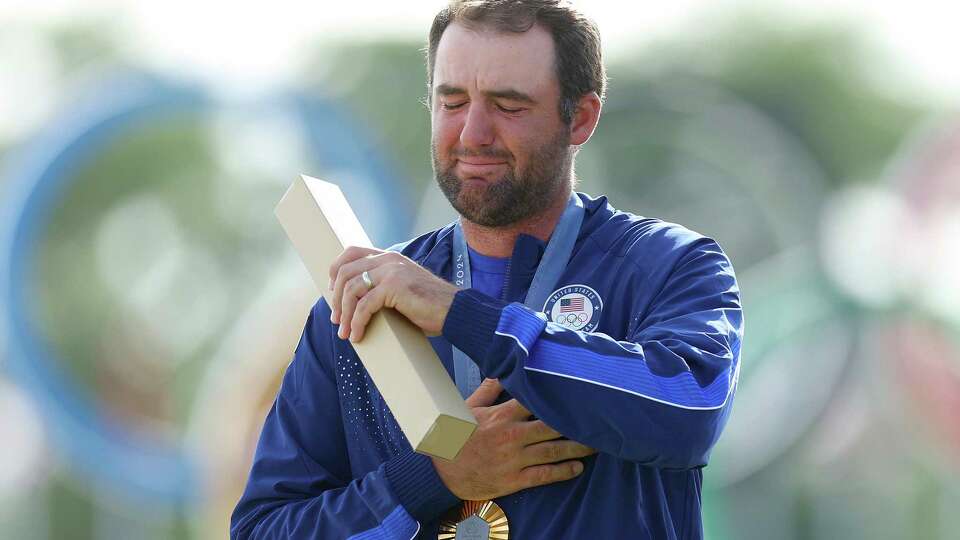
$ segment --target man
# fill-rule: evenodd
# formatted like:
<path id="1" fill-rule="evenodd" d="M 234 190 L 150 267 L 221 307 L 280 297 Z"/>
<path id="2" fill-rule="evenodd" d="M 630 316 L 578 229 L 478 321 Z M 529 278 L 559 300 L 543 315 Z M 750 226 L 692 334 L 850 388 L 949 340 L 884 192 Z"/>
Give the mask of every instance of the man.
<path id="1" fill-rule="evenodd" d="M 605 83 L 598 32 L 592 23 L 567 5 L 548 0 L 454 1 L 435 18 L 429 37 L 428 80 L 434 170 L 440 187 L 461 217 L 458 222 L 414 239 L 393 252 L 349 247 L 331 268 L 332 307 L 321 300 L 313 310 L 261 436 L 247 488 L 232 517 L 232 535 L 237 538 L 349 538 L 353 539 L 502 538 L 507 527 L 511 539 L 701 538 L 701 470 L 729 415 L 738 372 L 742 325 L 739 292 L 730 262 L 714 241 L 676 225 L 616 211 L 601 199 L 573 192 L 573 159 L 598 124 Z M 371 315 L 383 308 L 394 308 L 425 331 L 480 424 L 456 459 L 450 462 L 413 453 L 349 343 L 361 340 Z M 468 517 L 479 505 L 462 501 L 494 501 L 482 507 L 486 521 L 496 508 L 506 517 L 491 526 Z"/>

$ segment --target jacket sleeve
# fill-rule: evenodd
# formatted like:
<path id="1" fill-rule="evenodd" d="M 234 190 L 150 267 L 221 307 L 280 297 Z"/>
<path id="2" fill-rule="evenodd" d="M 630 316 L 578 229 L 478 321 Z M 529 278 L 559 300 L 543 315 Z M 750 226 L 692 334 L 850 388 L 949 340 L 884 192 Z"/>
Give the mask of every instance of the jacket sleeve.
<path id="1" fill-rule="evenodd" d="M 418 534 L 421 524 L 435 519 L 444 511 L 460 501 L 443 484 L 428 457 L 407 451 L 358 478 L 353 478 L 345 438 L 333 361 L 333 335 L 329 309 L 322 300 L 312 310 L 293 359 L 284 376 L 280 390 L 263 426 L 246 488 L 231 517 L 231 538 L 297 538 L 410 540 Z"/>
<path id="2" fill-rule="evenodd" d="M 737 382 L 742 331 L 742 317 L 738 288 L 730 261 L 714 241 L 702 237 L 677 258 L 661 287 L 643 305 L 633 306 L 632 320 L 639 321 L 622 342 L 600 332 L 591 333 L 566 329 L 518 303 L 506 304 L 470 289 L 458 292 L 444 325 L 444 336 L 476 361 L 487 377 L 499 378 L 506 390 L 540 419 L 569 438 L 626 460 L 661 468 L 691 468 L 705 465 L 729 414 Z"/>

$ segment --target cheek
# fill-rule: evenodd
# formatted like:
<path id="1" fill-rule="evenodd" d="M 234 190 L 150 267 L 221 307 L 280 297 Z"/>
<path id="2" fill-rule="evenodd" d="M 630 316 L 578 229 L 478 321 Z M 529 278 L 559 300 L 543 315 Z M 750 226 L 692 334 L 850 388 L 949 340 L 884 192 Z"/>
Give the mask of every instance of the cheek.
<path id="1" fill-rule="evenodd" d="M 435 148 L 443 154 L 450 150 L 450 148 L 458 143 L 460 134 L 460 130 L 459 123 L 449 118 L 434 118 L 432 125 L 432 142 Z"/>
<path id="2" fill-rule="evenodd" d="M 503 144 L 515 157 L 520 167 L 525 166 L 542 148 L 553 140 L 561 127 L 552 122 L 539 120 L 535 122 L 532 118 L 530 122 L 514 122 L 505 124 L 500 131 Z"/>
<path id="3" fill-rule="evenodd" d="M 521 126 L 508 126 L 503 127 L 500 132 L 500 146 L 510 153 L 517 164 L 522 166 L 528 159 L 531 151 L 537 146 L 536 137 L 526 129 L 519 129 Z"/>

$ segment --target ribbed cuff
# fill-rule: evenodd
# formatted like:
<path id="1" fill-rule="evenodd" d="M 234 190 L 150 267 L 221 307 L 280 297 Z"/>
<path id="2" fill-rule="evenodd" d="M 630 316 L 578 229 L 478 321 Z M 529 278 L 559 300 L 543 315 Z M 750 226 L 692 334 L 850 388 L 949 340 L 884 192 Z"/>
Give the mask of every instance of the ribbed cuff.
<path id="1" fill-rule="evenodd" d="M 384 466 L 384 473 L 401 504 L 412 517 L 421 523 L 428 523 L 437 519 L 447 510 L 453 506 L 460 503 L 460 499 L 453 494 L 444 484 L 437 473 L 430 458 L 412 451 L 410 453 L 398 456 L 386 462 Z"/>
<path id="2" fill-rule="evenodd" d="M 442 334 L 450 343 L 465 353 L 476 362 L 481 365 L 492 342 L 503 310 L 508 304 L 484 294 L 474 289 L 465 289 L 458 291 L 444 322 Z"/>

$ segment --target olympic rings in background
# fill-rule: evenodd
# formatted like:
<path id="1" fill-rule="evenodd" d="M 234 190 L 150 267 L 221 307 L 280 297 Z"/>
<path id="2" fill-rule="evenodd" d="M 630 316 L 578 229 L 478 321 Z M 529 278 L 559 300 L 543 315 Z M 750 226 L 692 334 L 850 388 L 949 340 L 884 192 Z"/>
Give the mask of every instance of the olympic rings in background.
<path id="1" fill-rule="evenodd" d="M 201 88 L 177 85 L 143 74 L 125 74 L 96 86 L 78 103 L 17 152 L 8 154 L 10 166 L 3 190 L 0 235 L 0 342 L 5 339 L 9 374 L 34 398 L 49 428 L 51 443 L 67 466 L 98 488 L 120 495 L 118 500 L 176 508 L 195 500 L 201 494 L 196 461 L 180 444 L 163 442 L 163 438 L 151 435 L 145 426 L 132 426 L 103 412 L 96 400 L 64 366 L 68 365 L 34 321 L 35 259 L 47 226 L 77 178 L 75 172 L 121 138 L 135 137 L 139 128 L 160 125 L 176 117 L 203 115 L 225 107 L 276 108 L 300 122 L 312 163 L 301 165 L 350 172 L 350 181 L 341 186 L 368 219 L 374 241 L 390 244 L 409 227 L 410 219 L 400 210 L 411 206 L 402 202 L 406 195 L 371 140 L 336 103 L 292 93 L 238 104 L 221 102 Z M 392 201 L 389 210 L 378 201 Z"/>

